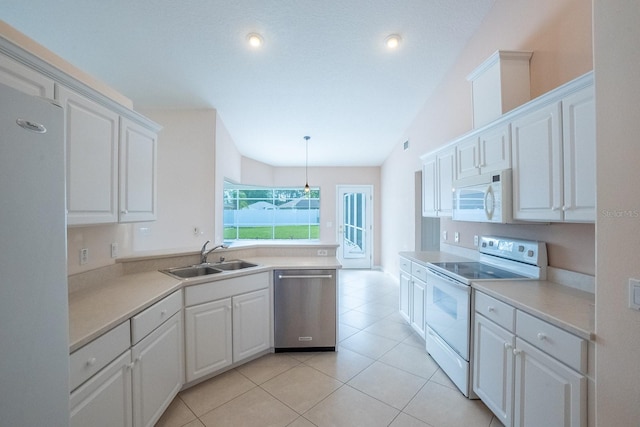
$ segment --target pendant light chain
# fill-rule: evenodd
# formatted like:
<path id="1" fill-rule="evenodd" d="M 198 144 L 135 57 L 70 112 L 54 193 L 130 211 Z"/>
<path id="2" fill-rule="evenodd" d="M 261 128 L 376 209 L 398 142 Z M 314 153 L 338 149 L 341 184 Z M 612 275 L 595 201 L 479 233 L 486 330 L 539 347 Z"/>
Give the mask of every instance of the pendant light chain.
<path id="1" fill-rule="evenodd" d="M 308 182 L 308 142 L 310 138 L 310 136 L 304 136 L 304 138 L 306 142 L 306 148 L 305 169 L 305 183 L 304 192 L 308 194 L 310 193 L 310 188 Z"/>

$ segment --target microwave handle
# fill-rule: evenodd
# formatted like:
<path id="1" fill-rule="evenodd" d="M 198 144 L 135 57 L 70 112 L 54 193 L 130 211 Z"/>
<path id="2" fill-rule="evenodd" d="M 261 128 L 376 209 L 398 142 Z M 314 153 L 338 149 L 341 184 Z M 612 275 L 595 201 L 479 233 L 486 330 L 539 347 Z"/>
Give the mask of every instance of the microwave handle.
<path id="1" fill-rule="evenodd" d="M 491 220 L 493 216 L 495 209 L 495 197 L 493 193 L 493 189 L 490 185 L 485 193 L 484 202 L 485 212 L 487 219 Z"/>

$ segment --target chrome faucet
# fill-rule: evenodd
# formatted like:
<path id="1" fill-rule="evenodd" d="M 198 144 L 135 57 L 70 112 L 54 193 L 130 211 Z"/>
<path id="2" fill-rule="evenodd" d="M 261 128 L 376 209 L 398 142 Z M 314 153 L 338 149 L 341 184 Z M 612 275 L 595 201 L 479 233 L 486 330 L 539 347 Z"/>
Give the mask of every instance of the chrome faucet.
<path id="1" fill-rule="evenodd" d="M 225 249 L 229 247 L 223 244 L 218 245 L 207 251 L 206 248 L 210 242 L 209 240 L 204 243 L 201 249 L 200 256 L 201 256 L 200 261 L 201 264 L 207 263 L 207 258 L 210 253 L 219 248 Z"/>

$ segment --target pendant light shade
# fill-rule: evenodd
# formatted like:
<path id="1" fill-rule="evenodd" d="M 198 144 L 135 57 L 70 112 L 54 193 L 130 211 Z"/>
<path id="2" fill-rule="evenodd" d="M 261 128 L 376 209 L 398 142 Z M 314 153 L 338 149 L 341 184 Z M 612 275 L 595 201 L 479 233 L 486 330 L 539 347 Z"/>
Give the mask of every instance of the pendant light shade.
<path id="1" fill-rule="evenodd" d="M 304 136 L 305 141 L 306 145 L 306 149 L 305 168 L 305 181 L 304 192 L 308 194 L 310 193 L 310 187 L 308 183 L 308 142 L 310 138 L 310 136 Z"/>

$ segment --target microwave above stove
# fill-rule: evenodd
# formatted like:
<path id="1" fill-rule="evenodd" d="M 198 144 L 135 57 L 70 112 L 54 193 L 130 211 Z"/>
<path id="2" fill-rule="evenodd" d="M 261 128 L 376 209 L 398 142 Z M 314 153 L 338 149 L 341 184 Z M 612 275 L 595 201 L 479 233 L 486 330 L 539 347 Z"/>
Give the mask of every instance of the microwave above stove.
<path id="1" fill-rule="evenodd" d="M 512 223 L 512 192 L 511 169 L 498 171 L 465 178 L 454 181 L 453 196 L 453 208 L 452 219 L 460 221 L 500 223 Z"/>

